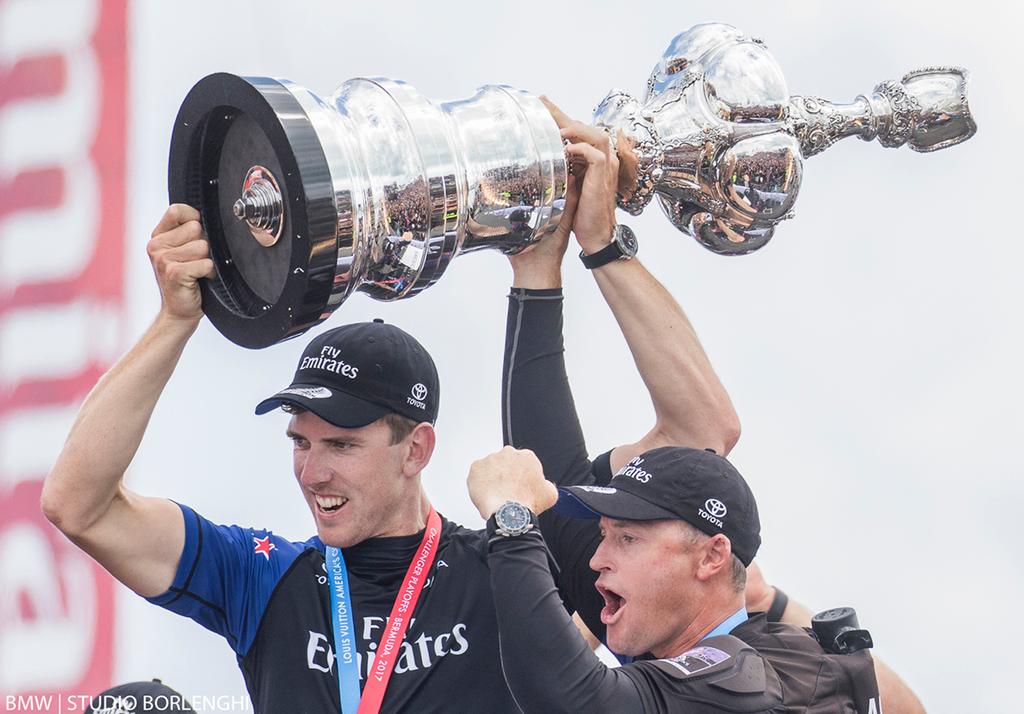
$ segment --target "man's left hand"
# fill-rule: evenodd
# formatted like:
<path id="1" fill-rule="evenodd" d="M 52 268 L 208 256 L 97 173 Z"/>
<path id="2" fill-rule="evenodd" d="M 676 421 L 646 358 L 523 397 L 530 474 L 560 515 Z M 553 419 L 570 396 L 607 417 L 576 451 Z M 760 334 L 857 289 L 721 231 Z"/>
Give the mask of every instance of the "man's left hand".
<path id="1" fill-rule="evenodd" d="M 559 127 L 562 138 L 567 141 L 566 156 L 572 168 L 574 182 L 570 185 L 572 190 L 566 201 L 566 211 L 559 226 L 559 231 L 569 219 L 581 248 L 588 254 L 604 248 L 608 243 L 615 225 L 616 191 L 619 181 L 620 163 L 607 131 L 573 120 L 545 97 L 541 97 Z"/>
<path id="2" fill-rule="evenodd" d="M 467 479 L 470 497 L 482 517 L 487 520 L 505 501 L 515 501 L 528 507 L 533 513 L 538 514 L 553 506 L 558 497 L 557 488 L 544 478 L 543 469 L 540 462 L 532 451 L 515 449 L 507 445 L 501 450 L 473 463 Z"/>

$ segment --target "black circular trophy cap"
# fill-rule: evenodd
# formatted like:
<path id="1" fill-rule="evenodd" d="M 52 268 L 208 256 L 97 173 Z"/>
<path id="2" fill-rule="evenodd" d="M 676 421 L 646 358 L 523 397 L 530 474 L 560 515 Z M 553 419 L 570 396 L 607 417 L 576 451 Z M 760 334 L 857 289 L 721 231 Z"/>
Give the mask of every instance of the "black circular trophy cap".
<path id="1" fill-rule="evenodd" d="M 189 91 L 177 115 L 171 139 L 168 175 L 169 201 L 191 205 L 199 211 L 216 269 L 216 276 L 200 281 L 203 310 L 217 329 L 230 340 L 246 348 L 262 348 L 301 334 L 327 317 L 337 261 L 337 212 L 328 162 L 319 139 L 305 110 L 285 85 L 275 79 L 218 73 L 203 78 Z M 264 246 L 253 236 L 247 223 L 236 218 L 232 207 L 241 196 L 247 173 L 254 167 L 261 167 L 274 178 L 280 192 L 284 214 L 279 237 L 273 245 Z"/>

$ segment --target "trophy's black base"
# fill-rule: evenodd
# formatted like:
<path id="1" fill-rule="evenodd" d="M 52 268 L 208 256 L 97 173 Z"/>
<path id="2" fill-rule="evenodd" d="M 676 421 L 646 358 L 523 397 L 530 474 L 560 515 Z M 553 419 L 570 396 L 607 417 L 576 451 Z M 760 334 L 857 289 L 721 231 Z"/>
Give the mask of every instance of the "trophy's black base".
<path id="1" fill-rule="evenodd" d="M 275 80 L 218 73 L 202 79 L 189 91 L 177 115 L 171 139 L 168 180 L 170 202 L 193 205 L 200 213 L 217 275 L 201 282 L 203 309 L 217 329 L 234 343 L 249 348 L 262 348 L 300 334 L 326 317 L 337 264 L 337 214 L 328 164 L 319 140 L 301 104 L 284 84 Z M 232 211 L 248 171 L 255 166 L 265 167 L 276 178 L 285 211 L 279 239 L 271 246 L 263 246 L 254 237 L 245 221 L 238 220 Z"/>

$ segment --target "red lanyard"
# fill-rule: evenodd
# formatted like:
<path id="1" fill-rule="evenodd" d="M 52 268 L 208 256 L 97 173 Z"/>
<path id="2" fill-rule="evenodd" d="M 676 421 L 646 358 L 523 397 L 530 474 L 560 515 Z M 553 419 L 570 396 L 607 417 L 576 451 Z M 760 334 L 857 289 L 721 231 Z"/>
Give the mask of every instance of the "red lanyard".
<path id="1" fill-rule="evenodd" d="M 435 509 L 431 506 L 423 538 L 407 570 L 402 586 L 398 593 L 385 629 L 378 644 L 372 666 L 368 674 L 359 705 L 358 714 L 378 714 L 390 678 L 397 658 L 397 654 L 403 640 L 412 615 L 434 561 L 441 530 L 441 520 Z"/>

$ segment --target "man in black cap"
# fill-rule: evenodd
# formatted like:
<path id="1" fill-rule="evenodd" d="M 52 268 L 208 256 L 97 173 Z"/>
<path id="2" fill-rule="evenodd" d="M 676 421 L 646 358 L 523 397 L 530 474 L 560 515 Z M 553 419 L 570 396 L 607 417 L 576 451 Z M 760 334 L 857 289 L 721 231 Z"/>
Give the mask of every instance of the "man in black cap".
<path id="1" fill-rule="evenodd" d="M 295 478 L 316 522 L 317 536 L 295 543 L 265 530 L 219 525 L 170 500 L 143 496 L 126 488 L 122 479 L 139 445 L 158 398 L 202 316 L 197 280 L 213 271 L 196 210 L 180 204 L 169 208 L 148 245 L 164 303 L 154 324 L 98 384 L 84 404 L 59 459 L 43 486 L 42 508 L 52 522 L 128 587 L 156 604 L 187 616 L 224 637 L 234 650 L 257 712 L 356 711 L 518 711 L 502 675 L 483 531 L 470 531 L 440 517 L 429 504 L 420 478 L 433 453 L 440 387 L 434 363 L 420 343 L 398 328 L 377 321 L 330 329 L 308 343 L 290 385 L 257 406 L 260 414 L 281 406 L 292 414 L 287 433 L 293 444 Z"/>
<path id="2" fill-rule="evenodd" d="M 562 335 L 562 291 L 561 266 L 568 236 L 553 236 L 530 250 L 510 258 L 514 276 L 507 317 L 502 409 L 505 443 L 535 452 L 548 479 L 561 485 L 606 486 L 614 473 L 645 451 L 669 445 L 710 449 L 726 457 L 739 437 L 739 420 L 726 393 L 682 308 L 636 256 L 636 244 L 621 240 L 627 229 L 616 225 L 615 200 L 620 165 L 607 134 L 602 130 L 573 121 L 551 103 L 547 105 L 570 143 L 567 150 L 580 161 L 570 183 L 587 211 L 574 221 L 573 232 L 580 249 L 579 259 L 591 273 L 620 328 L 653 405 L 655 420 L 648 432 L 590 460 L 567 378 Z M 600 641 L 606 641 L 602 619 L 603 601 L 594 588 L 595 572 L 589 579 L 578 574 L 600 542 L 598 530 L 589 523 L 564 517 L 550 510 L 538 515 L 556 564 L 571 575 L 556 578 L 569 607 Z M 749 569 L 747 603 L 751 612 L 766 611 L 769 620 L 810 627 L 811 612 L 776 588 L 768 587 L 755 564 Z M 875 663 L 887 711 L 918 714 L 924 710 L 913 693 L 895 673 L 876 658 Z M 595 358 L 608 346 L 585 345 Z M 616 651 L 622 661 L 631 659 Z"/>
<path id="3" fill-rule="evenodd" d="M 865 649 L 848 655 L 828 654 L 808 632 L 789 625 L 768 622 L 763 612 L 749 617 L 744 605 L 745 571 L 760 545 L 760 527 L 755 499 L 745 481 L 726 459 L 706 451 L 682 447 L 661 447 L 632 458 L 605 486 L 576 486 L 563 489 L 559 499 L 532 452 L 507 448 L 473 464 L 468 481 L 471 498 L 483 517 L 488 518 L 490 568 L 506 679 L 523 712 L 693 713 L 731 711 L 777 713 L 796 711 L 880 713 L 873 663 Z M 533 515 L 547 510 L 558 498 L 556 509 L 573 518 L 600 519 L 601 543 L 590 560 L 604 604 L 601 614 L 610 647 L 621 654 L 651 657 L 611 670 L 592 653 L 565 612 L 550 575 L 547 551 Z"/>

